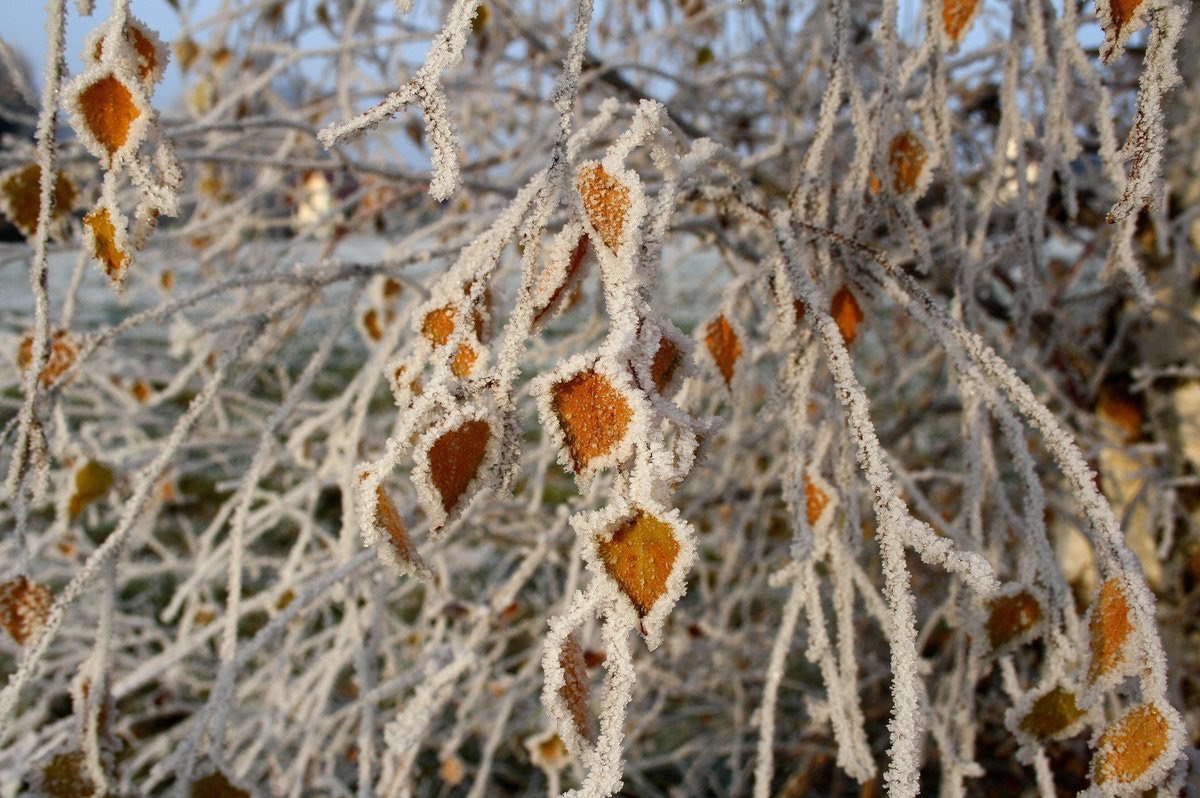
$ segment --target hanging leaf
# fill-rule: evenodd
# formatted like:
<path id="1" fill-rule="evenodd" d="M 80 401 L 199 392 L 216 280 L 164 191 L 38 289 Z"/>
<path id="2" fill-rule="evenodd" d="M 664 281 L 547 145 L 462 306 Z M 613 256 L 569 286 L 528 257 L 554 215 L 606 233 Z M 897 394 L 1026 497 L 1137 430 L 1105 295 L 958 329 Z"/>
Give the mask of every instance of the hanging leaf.
<path id="1" fill-rule="evenodd" d="M 1127 661 L 1127 651 L 1134 629 L 1129 605 L 1123 586 L 1118 578 L 1110 578 L 1101 585 L 1098 596 L 1088 614 L 1089 648 L 1088 682 L 1095 683 L 1122 672 Z"/>
<path id="2" fill-rule="evenodd" d="M 68 515 L 73 521 L 90 504 L 106 495 L 114 483 L 114 477 L 111 469 L 101 463 L 94 460 L 87 460 L 74 475 L 74 491 L 70 497 L 68 504 Z"/>
<path id="3" fill-rule="evenodd" d="M 629 400 L 612 382 L 610 378 L 594 368 L 582 370 L 566 379 L 553 385 L 550 392 L 553 411 L 563 435 L 565 447 L 570 454 L 570 467 L 577 475 L 586 472 L 597 461 L 616 454 L 627 436 L 633 415 Z"/>
<path id="4" fill-rule="evenodd" d="M 652 359 L 650 370 L 652 379 L 660 395 L 670 385 L 683 363 L 683 353 L 679 346 L 668 337 L 664 336 L 659 339 L 659 344 Z"/>
<path id="5" fill-rule="evenodd" d="M 532 306 L 537 309 L 534 316 L 534 325 L 540 324 L 543 320 L 559 311 L 563 306 L 572 289 L 578 285 L 586 259 L 588 237 L 581 233 L 569 254 L 564 259 L 557 251 L 557 245 L 550 253 L 550 264 L 539 277 L 539 282 L 533 293 Z"/>
<path id="6" fill-rule="evenodd" d="M 667 593 L 667 582 L 675 566 L 680 547 L 672 525 L 639 510 L 634 516 L 616 528 L 607 539 L 600 541 L 598 550 L 605 569 L 641 616 L 646 616 Z"/>
<path id="7" fill-rule="evenodd" d="M 31 239 L 36 231 L 40 207 L 40 186 L 41 168 L 37 163 L 12 169 L 0 174 L 0 213 L 7 217 L 23 236 Z M 61 219 L 72 210 L 77 194 L 75 186 L 60 170 L 56 174 L 53 192 L 53 209 L 50 219 L 52 223 Z"/>
<path id="8" fill-rule="evenodd" d="M 847 287 L 843 287 L 834 294 L 831 301 L 830 314 L 837 324 L 844 340 L 848 346 L 856 340 L 858 326 L 865 317 L 863 312 L 853 293 Z"/>
<path id="9" fill-rule="evenodd" d="M 596 732 L 589 705 L 589 688 L 587 668 L 583 653 L 575 634 L 571 633 L 564 642 L 559 657 L 559 664 L 563 671 L 563 683 L 558 692 L 569 712 L 576 732 L 580 737 L 589 742 L 595 742 Z"/>
<path id="10" fill-rule="evenodd" d="M 451 362 L 451 372 L 460 379 L 464 379 L 470 375 L 474 368 L 479 356 L 475 349 L 466 343 L 460 343 Z"/>
<path id="11" fill-rule="evenodd" d="M 136 61 L 136 72 L 139 79 L 148 90 L 161 79 L 164 73 L 168 57 L 166 48 L 154 31 L 137 19 L 130 18 L 124 28 L 124 39 Z M 91 56 L 85 59 L 89 65 L 101 63 L 104 59 L 104 46 L 109 30 L 108 26 L 103 26 L 95 31 L 84 48 L 85 56 Z"/>
<path id="12" fill-rule="evenodd" d="M 1097 4 L 1097 16 L 1105 35 L 1105 45 L 1101 52 L 1102 61 L 1107 62 L 1121 51 L 1121 46 L 1135 30 L 1141 27 L 1142 8 L 1145 0 L 1100 0 Z"/>
<path id="13" fill-rule="evenodd" d="M 628 187 L 613 177 L 597 161 L 580 165 L 576 175 L 576 185 L 588 220 L 604 244 L 615 253 L 623 242 L 627 217 L 631 206 L 631 191 Z"/>
<path id="14" fill-rule="evenodd" d="M 891 139 L 888 148 L 888 163 L 892 176 L 892 185 L 895 192 L 902 195 L 913 192 L 920 185 L 928 158 L 926 150 L 919 138 L 910 132 L 902 132 Z"/>
<path id="15" fill-rule="evenodd" d="M 943 30 L 950 41 L 954 44 L 959 44 L 974 18 L 980 4 L 979 0 L 943 0 L 942 11 Z"/>
<path id="16" fill-rule="evenodd" d="M 1096 754 L 1092 766 L 1093 780 L 1100 786 L 1109 785 L 1151 787 L 1173 762 L 1178 753 L 1177 746 L 1171 738 L 1179 736 L 1164 712 L 1155 703 L 1147 703 L 1133 708 L 1106 729 L 1099 738 Z"/>
<path id="17" fill-rule="evenodd" d="M 365 497 L 364 511 L 370 515 L 369 522 L 363 525 L 365 544 L 377 546 L 380 558 L 384 563 L 404 574 L 413 574 L 421 578 L 428 578 L 431 573 L 419 553 L 399 512 L 382 485 L 377 484 L 373 490 L 365 496 L 360 492 L 360 503 Z M 360 482 L 366 483 L 370 475 L 364 471 L 360 476 Z"/>
<path id="18" fill-rule="evenodd" d="M 1041 623 L 1044 615 L 1041 603 L 1033 593 L 1019 585 L 1009 588 L 1010 592 L 993 597 L 986 602 L 988 616 L 985 622 L 985 630 L 993 652 L 1009 644 L 1026 640 Z"/>
<path id="19" fill-rule="evenodd" d="M 436 531 L 457 519 L 472 497 L 482 486 L 485 461 L 494 458 L 492 425 L 483 417 L 482 411 L 473 411 L 458 417 L 454 416 L 430 430 L 423 438 L 416 451 L 413 478 L 422 504 L 431 520 L 431 528 Z"/>
<path id="20" fill-rule="evenodd" d="M 705 327 L 705 344 L 723 378 L 727 388 L 731 388 L 736 363 L 742 352 L 740 338 L 726 316 L 723 313 Z"/>
<path id="21" fill-rule="evenodd" d="M 0 624 L 10 635 L 17 644 L 22 646 L 37 636 L 44 625 L 53 602 L 53 595 L 48 587 L 21 575 L 0 584 Z"/>
<path id="22" fill-rule="evenodd" d="M 1079 721 L 1084 718 L 1086 713 L 1079 707 L 1076 694 L 1062 685 L 1059 685 L 1035 699 L 1021 716 L 1017 723 L 1018 729 L 1040 741 L 1066 738 L 1078 733 L 1081 725 Z"/>
<path id="23" fill-rule="evenodd" d="M 50 386 L 73 365 L 78 353 L 76 345 L 66 330 L 57 330 L 52 333 L 50 341 L 50 352 L 45 366 L 39 376 L 39 380 L 43 386 Z M 23 371 L 27 370 L 32 362 L 33 344 L 34 336 L 30 331 L 24 335 L 19 346 L 16 359 L 18 367 Z"/>
<path id="24" fill-rule="evenodd" d="M 118 212 L 114 221 L 114 214 L 109 207 L 102 205 L 86 215 L 83 221 L 85 242 L 93 257 L 103 268 L 114 287 L 122 284 L 131 260 L 126 234 L 126 219 Z"/>
<path id="25" fill-rule="evenodd" d="M 148 109 L 130 87 L 109 70 L 93 77 L 87 72 L 71 84 L 66 93 L 67 108 L 80 141 L 106 166 L 137 147 L 144 132 Z"/>

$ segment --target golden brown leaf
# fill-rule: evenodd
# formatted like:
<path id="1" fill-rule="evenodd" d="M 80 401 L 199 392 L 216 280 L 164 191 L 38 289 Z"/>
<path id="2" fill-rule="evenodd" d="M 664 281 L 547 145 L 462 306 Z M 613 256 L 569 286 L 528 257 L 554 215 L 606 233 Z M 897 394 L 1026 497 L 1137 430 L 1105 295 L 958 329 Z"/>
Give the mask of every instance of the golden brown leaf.
<path id="1" fill-rule="evenodd" d="M 643 617 L 649 614 L 655 604 L 666 593 L 667 583 L 681 548 L 671 525 L 642 511 L 638 513 L 615 530 L 610 538 L 599 543 L 599 554 L 606 570 Z"/>
<path id="2" fill-rule="evenodd" d="M 66 330 L 58 330 L 51 334 L 49 355 L 45 366 L 38 377 L 43 386 L 50 386 L 74 364 L 78 351 L 74 342 Z M 25 333 L 19 346 L 16 358 L 18 367 L 23 371 L 29 368 L 32 361 L 33 341 L 33 332 Z"/>
<path id="3" fill-rule="evenodd" d="M 27 238 L 32 238 L 36 231 L 40 207 L 40 190 L 41 167 L 35 163 L 9 171 L 0 177 L 0 212 L 7 216 L 20 233 Z M 74 185 L 60 170 L 56 174 L 53 192 L 53 209 L 50 222 L 60 219 L 72 209 L 77 193 Z"/>
<path id="4" fill-rule="evenodd" d="M 574 634 L 570 634 L 564 642 L 559 657 L 559 664 L 563 671 L 564 683 L 559 689 L 559 693 L 570 713 L 576 731 L 580 737 L 590 741 L 594 740 L 595 734 L 589 707 L 589 687 L 587 669 L 582 650 Z"/>
<path id="5" fill-rule="evenodd" d="M 74 491 L 69 500 L 68 507 L 69 517 L 73 520 L 90 504 L 108 493 L 114 481 L 113 473 L 108 467 L 94 460 L 88 460 L 74 475 Z"/>
<path id="6" fill-rule="evenodd" d="M 892 175 L 892 185 L 895 192 L 899 194 L 910 193 L 918 186 L 928 158 L 928 154 L 919 139 L 910 132 L 904 132 L 895 136 L 888 145 L 888 162 Z"/>
<path id="7" fill-rule="evenodd" d="M 129 253 L 118 243 L 118 234 L 108 208 L 100 206 L 85 216 L 83 222 L 91 233 L 92 241 L 92 256 L 100 262 L 112 282 L 118 283 L 122 280 L 130 258 Z"/>
<path id="8" fill-rule="evenodd" d="M 979 0 L 944 0 L 942 11 L 943 28 L 948 38 L 955 43 L 960 42 L 970 22 L 975 13 Z"/>
<path id="9" fill-rule="evenodd" d="M 1037 598 L 1027 590 L 1022 590 L 1014 594 L 996 597 L 987 602 L 988 614 L 985 627 L 989 641 L 993 649 L 997 649 L 1018 638 L 1037 626 L 1043 618 L 1043 610 Z"/>
<path id="10" fill-rule="evenodd" d="M 1054 739 L 1073 726 L 1085 714 L 1078 706 L 1076 695 L 1064 687 L 1058 686 L 1035 700 L 1028 711 L 1018 722 L 1018 727 L 1028 734 L 1041 740 Z"/>
<path id="11" fill-rule="evenodd" d="M 650 374 L 657 390 L 661 393 L 671 382 L 683 363 L 683 353 L 677 344 L 664 335 L 659 339 L 659 343 L 651 362 L 650 369 Z"/>

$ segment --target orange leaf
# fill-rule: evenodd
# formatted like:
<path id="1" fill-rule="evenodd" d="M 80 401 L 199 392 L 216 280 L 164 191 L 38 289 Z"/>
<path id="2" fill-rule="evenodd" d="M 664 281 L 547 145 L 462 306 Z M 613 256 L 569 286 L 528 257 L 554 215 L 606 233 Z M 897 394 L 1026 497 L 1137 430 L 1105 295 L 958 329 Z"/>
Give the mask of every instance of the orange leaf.
<path id="1" fill-rule="evenodd" d="M 1101 389 L 1097 404 L 1096 411 L 1101 417 L 1117 426 L 1124 434 L 1125 443 L 1132 443 L 1140 436 L 1143 422 L 1142 413 L 1135 399 L 1126 392 L 1115 389 L 1105 387 Z"/>
<path id="2" fill-rule="evenodd" d="M 50 386 L 74 364 L 78 349 L 66 330 L 58 330 L 51 334 L 49 359 L 38 377 L 43 386 Z M 18 349 L 17 364 L 22 371 L 27 370 L 32 361 L 33 341 L 33 332 L 24 335 Z"/>
<path id="3" fill-rule="evenodd" d="M 0 212 L 7 216 L 20 233 L 27 238 L 32 238 L 36 231 L 40 207 L 40 187 L 41 167 L 37 164 L 32 164 L 0 174 Z M 74 185 L 60 170 L 56 174 L 53 196 L 52 222 L 61 218 L 72 209 L 77 193 Z"/>
<path id="4" fill-rule="evenodd" d="M 38 635 L 48 617 L 53 600 L 53 595 L 49 588 L 22 575 L 0 584 L 0 624 L 18 644 L 23 646 Z"/>
<path id="5" fill-rule="evenodd" d="M 1134 630 L 1127 598 L 1118 578 L 1110 578 L 1102 584 L 1095 604 L 1090 608 L 1088 625 L 1090 642 L 1090 658 L 1088 670 L 1088 681 L 1094 683 L 1100 678 L 1119 669 L 1126 659 L 1126 647 Z"/>
<path id="6" fill-rule="evenodd" d="M 473 419 L 443 433 L 438 437 L 430 449 L 428 455 L 431 480 L 440 498 L 442 507 L 447 515 L 452 514 L 472 482 L 478 475 L 480 467 L 484 460 L 491 435 L 490 425 L 482 419 Z"/>
<path id="7" fill-rule="evenodd" d="M 90 234 L 92 255 L 104 268 L 112 283 L 118 284 L 122 281 L 130 260 L 129 252 L 122 246 L 123 232 L 115 226 L 109 208 L 100 206 L 85 216 L 83 222 Z"/>
<path id="8" fill-rule="evenodd" d="M 984 626 L 991 646 L 995 650 L 1019 638 L 1037 626 L 1043 618 L 1043 611 L 1039 600 L 1027 590 L 1021 590 L 1014 594 L 1001 596 L 988 600 L 987 605 L 989 614 Z"/>
<path id="9" fill-rule="evenodd" d="M 1114 39 L 1120 37 L 1125 27 L 1130 24 L 1144 0 L 1109 0 L 1112 27 L 1112 31 L 1105 31 Z"/>
<path id="10" fill-rule="evenodd" d="M 804 485 L 806 501 L 806 517 L 810 525 L 816 524 L 821 515 L 828 503 L 829 499 L 828 495 L 816 485 L 805 474 L 804 481 Z"/>
<path id="11" fill-rule="evenodd" d="M 979 0 L 943 0 L 942 19 L 944 31 L 949 39 L 956 43 L 960 41 L 975 14 Z"/>
<path id="12" fill-rule="evenodd" d="M 1123 784 L 1128 784 L 1137 780 L 1158 763 L 1167 749 L 1170 735 L 1170 724 L 1155 704 L 1145 704 L 1134 708 L 1105 730 L 1098 741 L 1096 759 L 1094 766 L 1094 777 L 1097 784 L 1104 784 L 1113 781 Z"/>
<path id="13" fill-rule="evenodd" d="M 609 455 L 625 437 L 632 417 L 632 410 L 626 397 L 603 375 L 591 368 L 552 386 L 552 406 L 562 428 L 566 444 L 576 473 L 585 470 L 591 461 Z"/>
<path id="14" fill-rule="evenodd" d="M 918 186 L 928 158 L 927 152 L 918 138 L 910 132 L 904 132 L 895 136 L 888 145 L 888 163 L 892 173 L 892 185 L 896 193 L 901 194 L 910 193 Z"/>
<path id="15" fill-rule="evenodd" d="M 111 73 L 90 83 L 78 93 L 77 102 L 89 133 L 100 145 L 110 158 L 128 143 L 131 127 L 142 114 L 130 89 L 120 80 Z"/>
<path id="16" fill-rule="evenodd" d="M 852 344 L 856 339 L 858 325 L 866 318 L 854 294 L 848 288 L 843 286 L 834 295 L 831 301 L 830 314 L 836 322 L 847 345 Z"/>
<path id="17" fill-rule="evenodd" d="M 599 163 L 583 165 L 576 174 L 576 186 L 589 221 L 605 245 L 615 252 L 623 241 L 625 225 L 631 204 L 630 188 L 611 176 Z"/>
<path id="18" fill-rule="evenodd" d="M 734 371 L 734 366 L 742 351 L 740 341 L 734 329 L 726 317 L 722 314 L 707 326 L 705 336 L 706 345 L 726 383 L 727 387 L 731 387 Z"/>
<path id="19" fill-rule="evenodd" d="M 655 604 L 666 592 L 668 581 L 680 550 L 680 546 L 671 525 L 639 510 L 632 518 L 617 528 L 609 539 L 599 542 L 598 550 L 605 569 L 643 617 L 649 614 Z"/>

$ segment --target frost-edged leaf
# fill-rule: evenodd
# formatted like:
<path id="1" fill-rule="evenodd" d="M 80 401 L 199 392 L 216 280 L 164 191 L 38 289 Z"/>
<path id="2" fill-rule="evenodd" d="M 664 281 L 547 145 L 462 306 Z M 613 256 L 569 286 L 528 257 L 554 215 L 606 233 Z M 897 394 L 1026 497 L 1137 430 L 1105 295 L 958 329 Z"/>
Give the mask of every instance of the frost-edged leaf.
<path id="1" fill-rule="evenodd" d="M 6 171 L 0 175 L 0 213 L 7 217 L 23 236 L 31 239 L 35 234 L 41 205 L 40 201 L 41 191 L 40 187 L 41 167 L 36 163 Z M 62 218 L 72 210 L 77 194 L 75 186 L 60 170 L 56 175 L 52 194 L 53 198 L 52 223 Z"/>
<path id="2" fill-rule="evenodd" d="M 1119 678 L 1127 669 L 1130 664 L 1130 651 L 1135 631 L 1133 617 L 1125 589 L 1119 578 L 1113 577 L 1102 583 L 1096 600 L 1089 609 L 1087 621 L 1089 637 L 1089 658 L 1087 676 L 1089 683 L 1107 684 Z"/>
<path id="3" fill-rule="evenodd" d="M 1107 62 L 1121 53 L 1130 36 L 1144 25 L 1146 9 L 1150 5 L 1143 0 L 1097 0 L 1096 11 L 1098 21 L 1105 35 L 1105 41 L 1101 51 L 1101 60 Z"/>
<path id="4" fill-rule="evenodd" d="M 615 253 L 623 242 L 632 201 L 630 188 L 607 172 L 600 163 L 592 161 L 580 165 L 576 174 L 576 186 L 588 221 L 605 246 Z"/>
<path id="5" fill-rule="evenodd" d="M 110 59 L 132 58 L 136 63 L 134 70 L 142 83 L 148 90 L 163 77 L 168 59 L 168 50 L 157 34 L 140 20 L 130 17 L 123 29 L 123 42 L 129 49 L 125 52 L 107 54 Z M 98 64 L 105 60 L 104 48 L 110 37 L 110 27 L 106 25 L 95 30 L 84 45 L 85 62 L 89 65 Z"/>
<path id="6" fill-rule="evenodd" d="M 673 324 L 665 320 L 645 321 L 638 335 L 643 361 L 633 361 L 635 378 L 639 386 L 653 385 L 655 390 L 660 396 L 669 397 L 677 391 L 686 377 L 692 372 L 694 351 L 694 343 Z M 648 354 L 648 363 L 643 360 Z"/>
<path id="7" fill-rule="evenodd" d="M 73 491 L 68 501 L 68 515 L 73 521 L 90 504 L 106 495 L 114 483 L 114 478 L 112 470 L 102 463 L 94 460 L 87 460 L 73 475 Z"/>
<path id="8" fill-rule="evenodd" d="M 929 156 L 926 148 L 919 137 L 911 132 L 905 131 L 894 136 L 888 144 L 887 159 L 891 177 L 892 188 L 896 193 L 901 195 L 913 193 L 922 185 Z"/>
<path id="9" fill-rule="evenodd" d="M 858 327 L 865 317 L 863 312 L 855 296 L 847 287 L 843 286 L 831 297 L 830 314 L 836 323 L 847 345 L 851 344 L 856 340 Z"/>
<path id="10" fill-rule="evenodd" d="M 37 636 L 47 619 L 53 600 L 53 595 L 49 588 L 22 575 L 21 575 L 0 584 L 0 624 L 9 634 L 18 645 L 24 645 Z"/>
<path id="11" fill-rule="evenodd" d="M 723 378 L 727 388 L 731 388 L 736 365 L 742 353 L 741 338 L 725 314 L 721 314 L 705 327 L 704 341 L 707 349 Z"/>
<path id="12" fill-rule="evenodd" d="M 1134 795 L 1158 783 L 1173 765 L 1179 754 L 1184 738 L 1181 719 L 1171 707 L 1154 701 L 1133 707 L 1101 733 L 1095 746 L 1096 750 L 1091 773 L 1094 783 L 1107 793 L 1117 795 Z"/>
<path id="13" fill-rule="evenodd" d="M 539 397 L 540 416 L 560 448 L 559 462 L 574 474 L 581 485 L 586 485 L 598 470 L 615 465 L 628 457 L 632 449 L 631 429 L 638 424 L 640 403 L 627 370 L 618 369 L 611 359 L 582 355 L 572 359 L 538 381 L 535 390 Z"/>
<path id="14" fill-rule="evenodd" d="M 106 205 L 100 205 L 85 216 L 83 221 L 84 231 L 84 241 L 94 260 L 100 264 L 113 286 L 121 286 L 131 262 L 131 254 L 127 234 L 127 220 L 118 210 Z"/>
<path id="15" fill-rule="evenodd" d="M 460 343 L 455 352 L 455 354 L 451 361 L 451 372 L 457 377 L 461 379 L 470 376 L 479 360 L 479 353 L 474 347 L 467 343 Z"/>
<path id="16" fill-rule="evenodd" d="M 110 70 L 93 69 L 84 73 L 71 83 L 65 93 L 65 103 L 74 128 L 84 146 L 107 167 L 136 149 L 145 133 L 150 113 L 140 90 L 129 85 Z"/>
<path id="17" fill-rule="evenodd" d="M 660 393 L 664 392 L 667 386 L 671 384 L 682 365 L 683 353 L 678 345 L 668 337 L 661 337 L 651 361 L 650 370 L 651 377 L 656 388 Z"/>
<path id="18" fill-rule="evenodd" d="M 485 470 L 495 461 L 497 444 L 493 425 L 483 410 L 477 408 L 455 412 L 424 434 L 418 444 L 414 457 L 413 479 L 422 505 L 431 521 L 431 529 L 437 531 L 457 520 L 475 495 L 485 486 Z"/>
<path id="19" fill-rule="evenodd" d="M 1029 696 L 1019 704 L 1012 716 L 1012 723 L 1018 732 L 1038 741 L 1065 739 L 1078 734 L 1083 728 L 1087 712 L 1079 706 L 1079 699 L 1076 692 L 1066 686 L 1059 684 L 1044 692 Z"/>
<path id="20" fill-rule="evenodd" d="M 547 255 L 548 265 L 541 273 L 532 293 L 532 306 L 535 310 L 533 322 L 535 326 L 564 308 L 573 290 L 578 287 L 587 260 L 588 240 L 586 234 L 576 233 L 580 226 L 574 225 L 565 229 L 555 241 Z M 577 237 L 573 246 L 567 236 Z"/>
<path id="21" fill-rule="evenodd" d="M 559 664 L 563 673 L 563 683 L 558 692 L 570 715 L 575 733 L 581 738 L 590 742 L 595 742 L 596 731 L 589 704 L 589 685 L 587 667 L 582 649 L 575 634 L 569 634 L 563 644 L 559 657 Z"/>
<path id="22" fill-rule="evenodd" d="M 607 572 L 629 599 L 640 615 L 646 616 L 666 593 L 668 579 L 674 568 L 680 549 L 672 525 L 639 510 L 635 515 L 613 530 L 610 537 L 600 542 L 598 547 L 601 559 Z"/>
<path id="23" fill-rule="evenodd" d="M 77 346 L 67 330 L 57 330 L 52 333 L 49 344 L 50 348 L 47 361 L 39 376 L 40 383 L 45 386 L 50 386 L 69 369 L 74 365 L 78 352 Z M 31 331 L 22 337 L 16 356 L 17 365 L 23 372 L 32 364 L 34 335 Z"/>
<path id="24" fill-rule="evenodd" d="M 1010 584 L 985 602 L 987 616 L 984 623 L 989 644 L 994 651 L 1025 642 L 1032 638 L 1040 628 L 1044 617 L 1043 602 L 1030 590 L 1018 584 Z"/>
<path id="25" fill-rule="evenodd" d="M 638 623 L 650 649 L 656 648 L 661 640 L 664 623 L 673 606 L 686 590 L 685 575 L 695 560 L 694 532 L 680 517 L 678 512 L 648 500 L 627 501 L 618 499 L 609 508 L 573 518 L 572 522 L 584 542 L 583 555 L 593 572 L 605 579 L 609 586 L 609 606 Z"/>
<path id="26" fill-rule="evenodd" d="M 943 0 L 942 11 L 942 21 L 943 31 L 952 44 L 959 44 L 975 17 L 981 4 L 980 0 Z"/>
<path id="27" fill-rule="evenodd" d="M 360 473 L 359 500 L 363 515 L 359 519 L 366 546 L 376 546 L 381 561 L 402 574 L 411 574 L 420 578 L 428 578 L 431 573 L 419 553 L 398 510 L 381 483 L 372 485 L 369 472 Z"/>

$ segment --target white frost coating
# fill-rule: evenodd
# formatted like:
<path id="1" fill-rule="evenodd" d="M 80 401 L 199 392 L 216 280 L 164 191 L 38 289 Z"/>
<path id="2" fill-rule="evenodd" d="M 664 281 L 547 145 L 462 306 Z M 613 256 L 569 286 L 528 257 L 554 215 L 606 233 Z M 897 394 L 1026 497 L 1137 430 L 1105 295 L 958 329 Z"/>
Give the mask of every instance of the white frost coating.
<path id="1" fill-rule="evenodd" d="M 458 188 L 460 181 L 458 160 L 460 147 L 447 111 L 445 92 L 441 82 L 442 73 L 460 63 L 480 0 L 457 0 L 446 16 L 442 30 L 431 46 L 425 63 L 405 86 L 393 92 L 381 103 L 351 119 L 327 126 L 318 133 L 318 139 L 328 149 L 344 140 L 374 127 L 415 101 L 420 105 L 426 118 L 426 133 L 431 145 L 432 175 L 430 194 L 435 200 L 444 201 Z M 399 12 L 403 14 L 411 10 L 411 0 L 397 0 Z"/>

